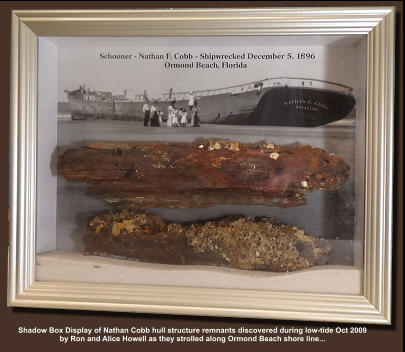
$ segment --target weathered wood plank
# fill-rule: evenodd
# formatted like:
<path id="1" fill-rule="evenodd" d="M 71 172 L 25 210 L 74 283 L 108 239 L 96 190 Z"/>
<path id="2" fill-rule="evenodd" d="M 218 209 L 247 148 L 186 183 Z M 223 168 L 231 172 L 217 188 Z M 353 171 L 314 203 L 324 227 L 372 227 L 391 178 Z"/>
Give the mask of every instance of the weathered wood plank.
<path id="1" fill-rule="evenodd" d="M 224 140 L 206 140 L 195 143 L 155 142 L 96 142 L 81 148 L 68 150 L 59 157 L 57 165 L 58 172 L 70 181 L 86 181 L 89 193 L 113 203 L 131 205 L 137 208 L 164 207 L 174 208 L 205 207 L 220 204 L 259 204 L 283 206 L 297 206 L 305 203 L 305 194 L 313 190 L 335 190 L 349 178 L 349 167 L 344 160 L 319 148 L 306 145 L 277 146 L 272 143 L 246 144 Z"/>

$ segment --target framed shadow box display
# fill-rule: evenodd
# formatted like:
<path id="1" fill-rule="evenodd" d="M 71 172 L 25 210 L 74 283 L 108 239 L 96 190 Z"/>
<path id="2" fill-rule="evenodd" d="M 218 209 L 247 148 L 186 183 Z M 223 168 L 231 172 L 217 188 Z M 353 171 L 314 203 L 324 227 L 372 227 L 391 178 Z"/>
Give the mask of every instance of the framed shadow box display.
<path id="1" fill-rule="evenodd" d="M 390 7 L 300 8 L 136 10 L 83 10 L 15 11 L 12 15 L 11 184 L 10 188 L 11 232 L 9 256 L 8 302 L 10 306 L 97 310 L 381 324 L 391 323 L 391 292 L 394 59 L 394 9 Z"/>

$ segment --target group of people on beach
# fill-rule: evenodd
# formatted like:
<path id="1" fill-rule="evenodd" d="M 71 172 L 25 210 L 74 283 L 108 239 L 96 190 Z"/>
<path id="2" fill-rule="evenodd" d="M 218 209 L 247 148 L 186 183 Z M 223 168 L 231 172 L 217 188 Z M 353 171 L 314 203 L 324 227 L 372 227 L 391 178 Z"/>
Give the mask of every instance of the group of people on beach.
<path id="1" fill-rule="evenodd" d="M 195 96 L 193 92 L 190 92 L 188 104 L 188 112 L 186 108 L 177 108 L 175 99 L 169 104 L 166 123 L 167 127 L 188 127 L 186 126 L 198 127 L 200 126 L 199 121 L 199 115 L 198 104 Z M 147 101 L 143 106 L 144 120 L 144 126 L 158 127 L 163 125 L 164 121 L 164 114 L 158 107 L 156 99 L 150 107 Z"/>

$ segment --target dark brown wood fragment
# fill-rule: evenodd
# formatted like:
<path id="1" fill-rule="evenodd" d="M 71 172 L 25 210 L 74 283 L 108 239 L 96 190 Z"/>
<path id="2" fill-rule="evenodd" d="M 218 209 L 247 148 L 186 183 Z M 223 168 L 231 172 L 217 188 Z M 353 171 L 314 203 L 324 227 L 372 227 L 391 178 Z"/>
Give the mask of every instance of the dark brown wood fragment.
<path id="1" fill-rule="evenodd" d="M 279 272 L 294 271 L 326 263 L 330 249 L 327 241 L 312 235 L 301 229 L 288 225 L 281 224 L 269 218 L 230 217 L 197 223 L 181 223 L 167 222 L 155 215 L 136 212 L 129 210 L 125 210 L 119 213 L 108 213 L 97 216 L 90 220 L 84 240 L 85 244 L 85 250 L 88 254 L 118 257 L 133 260 L 165 264 L 198 265 L 208 265 L 223 266 L 241 269 Z"/>
<path id="2" fill-rule="evenodd" d="M 83 181 L 87 183 L 90 194 L 100 197 L 110 202 L 137 208 L 165 207 L 174 208 L 205 207 L 220 204 L 258 204 L 284 206 L 297 206 L 305 203 L 305 194 L 312 190 L 335 190 L 348 179 L 349 167 L 344 160 L 319 148 L 306 145 L 277 146 L 272 143 L 244 144 L 234 141 L 212 139 L 194 143 L 160 142 L 96 142 L 81 148 L 67 150 L 58 159 L 57 167 L 60 174 L 70 181 Z"/>

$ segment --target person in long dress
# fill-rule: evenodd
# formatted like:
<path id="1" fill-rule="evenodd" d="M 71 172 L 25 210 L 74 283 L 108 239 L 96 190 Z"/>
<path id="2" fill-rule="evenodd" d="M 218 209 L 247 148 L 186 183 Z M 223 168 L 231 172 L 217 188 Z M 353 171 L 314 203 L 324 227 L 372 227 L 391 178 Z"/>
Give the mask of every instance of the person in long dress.
<path id="1" fill-rule="evenodd" d="M 186 110 L 187 109 L 180 109 L 181 111 L 181 118 L 180 123 L 181 127 L 186 127 L 187 125 L 187 118 L 188 114 Z"/>
<path id="2" fill-rule="evenodd" d="M 154 127 L 156 127 L 159 125 L 158 118 L 158 112 L 157 101 L 155 100 L 152 105 L 150 109 L 150 113 L 151 121 L 150 125 Z"/>
<path id="3" fill-rule="evenodd" d="M 174 108 L 173 112 L 172 123 L 172 127 L 178 127 L 179 125 L 179 117 L 180 111 L 181 110 Z"/>
<path id="4" fill-rule="evenodd" d="M 199 121 L 199 111 L 197 102 L 195 100 L 194 106 L 191 112 L 192 116 L 192 124 L 190 124 L 194 127 L 198 127 L 200 126 Z"/>
<path id="5" fill-rule="evenodd" d="M 188 103 L 190 112 L 193 109 L 194 105 L 194 104 L 196 101 L 196 97 L 193 91 L 192 90 L 189 94 L 189 99 Z"/>
<path id="6" fill-rule="evenodd" d="M 167 125 L 168 127 L 172 127 L 173 123 L 173 120 L 175 108 L 175 101 L 172 101 L 168 108 L 168 114 Z"/>

